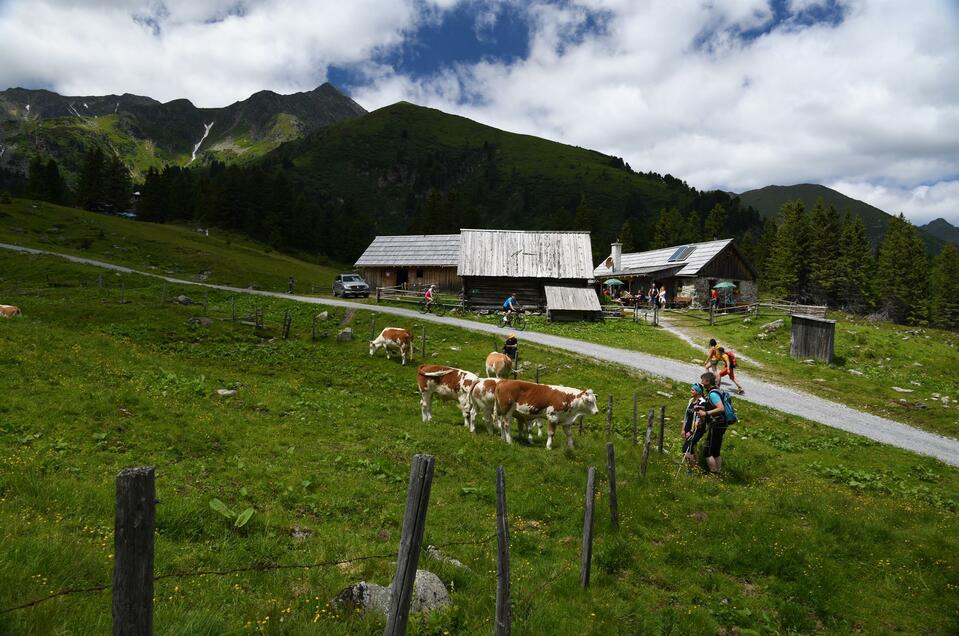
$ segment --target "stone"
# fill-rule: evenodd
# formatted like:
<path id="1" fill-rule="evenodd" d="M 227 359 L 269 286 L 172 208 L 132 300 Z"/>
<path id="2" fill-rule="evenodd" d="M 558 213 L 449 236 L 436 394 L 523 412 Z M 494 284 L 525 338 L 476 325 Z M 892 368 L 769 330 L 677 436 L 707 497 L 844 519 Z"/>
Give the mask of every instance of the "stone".
<path id="1" fill-rule="evenodd" d="M 438 352 L 433 352 L 430 356 L 434 358 L 439 356 Z"/>
<path id="2" fill-rule="evenodd" d="M 237 394 L 237 389 L 221 389 L 216 390 L 217 395 L 224 397 L 231 397 Z"/>
<path id="3" fill-rule="evenodd" d="M 208 327 L 213 326 L 214 322 L 211 318 L 203 316 L 190 318 L 189 323 L 199 325 L 204 327 Z"/>
<path id="4" fill-rule="evenodd" d="M 784 319 L 778 319 L 764 325 L 760 328 L 763 333 L 770 333 L 775 331 L 785 326 Z"/>
<path id="5" fill-rule="evenodd" d="M 665 398 L 672 398 L 673 394 L 666 392 L 657 390 L 656 393 L 658 395 Z"/>
<path id="6" fill-rule="evenodd" d="M 908 389 L 895 386 L 891 386 L 892 390 L 893 390 L 900 393 L 912 393 L 914 389 Z"/>
<path id="7" fill-rule="evenodd" d="M 323 311 L 316 315 L 317 320 L 322 321 L 326 321 L 329 317 L 329 312 L 327 311 Z"/>
<path id="8" fill-rule="evenodd" d="M 391 588 L 364 581 L 360 581 L 349 586 L 340 592 L 333 600 L 335 604 L 351 609 L 376 612 L 388 616 L 391 600 Z M 416 570 L 410 608 L 411 613 L 430 612 L 447 607 L 452 601 L 445 586 L 438 576 L 426 570 Z"/>
<path id="9" fill-rule="evenodd" d="M 178 304 L 185 305 L 191 305 L 195 303 L 190 297 L 183 295 L 179 295 L 174 299 Z"/>
<path id="10" fill-rule="evenodd" d="M 461 351 L 461 347 L 455 346 L 450 346 L 449 349 L 453 351 Z"/>
<path id="11" fill-rule="evenodd" d="M 444 555 L 438 548 L 430 544 L 426 549 L 426 553 L 428 557 L 441 562 L 447 563 L 459 569 L 470 569 L 457 559 Z"/>
<path id="12" fill-rule="evenodd" d="M 342 342 L 351 341 L 353 338 L 353 333 L 351 328 L 347 327 L 338 332 L 336 338 L 337 342 Z"/>
<path id="13" fill-rule="evenodd" d="M 925 402 L 919 401 L 915 403 L 914 408 L 921 410 L 924 409 L 928 408 L 928 406 Z"/>
<path id="14" fill-rule="evenodd" d="M 816 360 L 812 359 L 806 359 L 801 362 L 804 364 L 815 364 L 816 362 Z"/>
<path id="15" fill-rule="evenodd" d="M 864 374 L 861 370 L 855 369 L 849 369 L 849 373 L 853 375 L 859 376 L 863 376 Z"/>

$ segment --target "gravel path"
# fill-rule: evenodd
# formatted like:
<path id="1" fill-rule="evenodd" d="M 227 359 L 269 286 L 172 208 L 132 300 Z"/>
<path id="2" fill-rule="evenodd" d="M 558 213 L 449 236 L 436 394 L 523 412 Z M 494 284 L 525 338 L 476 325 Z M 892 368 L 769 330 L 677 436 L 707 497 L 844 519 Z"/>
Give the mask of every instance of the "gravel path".
<path id="1" fill-rule="evenodd" d="M 928 432 L 888 419 L 861 412 L 843 405 L 799 391 L 765 382 L 738 372 L 748 393 L 737 398 L 797 416 L 916 453 L 933 457 L 950 465 L 959 466 L 959 441 Z M 122 272 L 152 276 L 172 283 L 207 287 L 226 291 L 282 298 L 320 305 L 361 309 L 458 327 L 477 332 L 503 334 L 502 329 L 489 324 L 463 319 L 420 314 L 416 311 L 380 305 L 375 306 L 329 298 L 318 298 L 200 283 L 154 274 L 95 260 L 1 243 L 0 248 L 29 253 L 59 256 L 73 262 Z M 622 365 L 650 374 L 688 383 L 699 377 L 702 367 L 635 351 L 625 350 L 537 332 L 522 332 L 523 341 L 579 354 L 595 359 Z"/>

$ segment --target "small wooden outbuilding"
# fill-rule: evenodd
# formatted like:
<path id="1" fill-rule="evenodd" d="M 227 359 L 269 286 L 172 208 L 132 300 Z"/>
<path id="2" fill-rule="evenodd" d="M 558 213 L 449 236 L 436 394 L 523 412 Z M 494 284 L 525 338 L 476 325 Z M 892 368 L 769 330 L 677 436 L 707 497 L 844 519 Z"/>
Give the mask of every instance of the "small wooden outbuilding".
<path id="1" fill-rule="evenodd" d="M 834 356 L 835 321 L 806 315 L 791 315 L 792 328 L 790 352 L 791 357 L 803 359 L 814 359 L 831 364 Z"/>

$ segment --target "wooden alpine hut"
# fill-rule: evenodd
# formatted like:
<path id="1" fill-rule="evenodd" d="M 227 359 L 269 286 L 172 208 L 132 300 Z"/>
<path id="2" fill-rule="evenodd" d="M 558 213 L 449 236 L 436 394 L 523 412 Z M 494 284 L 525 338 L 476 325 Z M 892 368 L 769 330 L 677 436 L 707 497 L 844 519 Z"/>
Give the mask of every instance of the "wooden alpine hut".
<path id="1" fill-rule="evenodd" d="M 433 284 L 437 285 L 442 292 L 459 293 L 462 287 L 462 282 L 456 271 L 460 250 L 460 234 L 447 234 L 442 235 L 423 235 L 377 236 L 356 262 L 355 267 L 361 270 L 370 287 L 398 287 L 408 289 L 421 289 Z"/>

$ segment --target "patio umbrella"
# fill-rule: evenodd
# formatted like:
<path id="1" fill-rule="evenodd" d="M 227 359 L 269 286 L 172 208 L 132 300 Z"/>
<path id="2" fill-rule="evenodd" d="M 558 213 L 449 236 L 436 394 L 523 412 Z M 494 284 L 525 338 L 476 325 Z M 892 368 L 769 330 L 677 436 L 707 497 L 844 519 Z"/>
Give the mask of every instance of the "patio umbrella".
<path id="1" fill-rule="evenodd" d="M 614 278 L 610 279 L 608 279 L 604 281 L 603 285 L 618 285 L 620 286 L 625 284 L 621 280 Z"/>
<path id="2" fill-rule="evenodd" d="M 731 282 L 725 281 L 714 286 L 714 289 L 733 289 L 737 286 Z"/>

